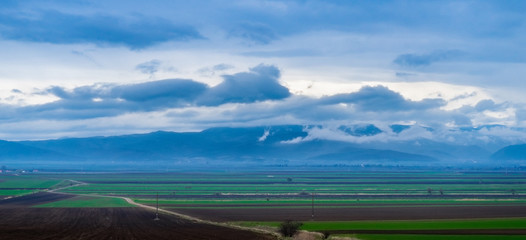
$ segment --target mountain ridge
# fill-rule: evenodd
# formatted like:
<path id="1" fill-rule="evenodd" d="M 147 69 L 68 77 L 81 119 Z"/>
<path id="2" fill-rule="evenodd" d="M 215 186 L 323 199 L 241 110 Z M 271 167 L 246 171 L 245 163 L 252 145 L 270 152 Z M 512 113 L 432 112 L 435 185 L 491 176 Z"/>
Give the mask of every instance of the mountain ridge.
<path id="1" fill-rule="evenodd" d="M 70 138 L 47 140 L 10 142 L 0 140 L 0 156 L 12 163 L 41 163 L 51 161 L 72 164 L 110 165 L 115 164 L 135 166 L 152 164 L 184 166 L 190 164 L 198 165 L 235 164 L 270 165 L 274 164 L 319 165 L 344 164 L 423 165 L 450 165 L 479 162 L 505 162 L 506 158 L 497 160 L 492 153 L 479 146 L 471 145 L 457 145 L 425 139 L 416 139 L 410 140 L 353 142 L 341 140 L 316 138 L 311 135 L 311 129 L 322 129 L 321 126 L 282 125 L 274 126 L 235 128 L 224 127 L 207 129 L 200 132 L 181 132 L 159 131 L 149 133 L 102 137 Z M 370 123 L 348 127 L 340 127 L 338 130 L 354 139 L 362 137 L 374 137 L 385 132 Z M 398 134 L 411 128 L 403 125 L 392 127 Z"/>

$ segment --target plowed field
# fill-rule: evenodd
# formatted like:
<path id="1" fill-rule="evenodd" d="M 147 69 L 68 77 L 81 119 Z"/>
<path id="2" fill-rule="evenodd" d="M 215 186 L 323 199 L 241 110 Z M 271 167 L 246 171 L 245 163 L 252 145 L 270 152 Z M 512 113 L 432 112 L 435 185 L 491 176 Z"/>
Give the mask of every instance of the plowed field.
<path id="1" fill-rule="evenodd" d="M 526 216 L 526 207 L 522 206 L 448 206 L 444 207 L 428 206 L 422 207 L 377 207 L 355 208 L 321 208 L 315 209 L 315 215 L 314 220 L 323 221 L 343 221 L 366 220 L 412 220 L 435 219 L 458 219 L 481 218 L 493 218 L 522 217 Z M 312 213 L 310 208 L 211 208 L 207 209 L 195 208 L 173 208 L 174 211 L 204 219 L 216 221 L 282 221 L 286 219 L 290 219 L 300 221 L 307 221 L 312 220 Z"/>
<path id="2" fill-rule="evenodd" d="M 137 207 L 109 208 L 33 208 L 29 206 L 46 202 L 50 199 L 57 199 L 68 197 L 67 195 L 48 193 L 42 193 L 35 196 L 30 195 L 17 198 L 13 198 L 8 201 L 0 201 L 0 239 L 36 239 L 40 240 L 49 239 L 134 239 L 188 239 L 192 240 L 207 239 L 273 239 L 272 236 L 252 232 L 185 220 L 171 215 L 159 214 L 160 221 L 154 221 L 154 213 L 150 211 Z"/>

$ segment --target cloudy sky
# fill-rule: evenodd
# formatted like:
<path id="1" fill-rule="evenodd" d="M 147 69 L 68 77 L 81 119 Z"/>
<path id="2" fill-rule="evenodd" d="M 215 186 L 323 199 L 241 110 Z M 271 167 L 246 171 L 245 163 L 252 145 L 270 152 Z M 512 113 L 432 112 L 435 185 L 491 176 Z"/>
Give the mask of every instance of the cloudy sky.
<path id="1" fill-rule="evenodd" d="M 46 1 L 36 0 L 17 1 L 3 0 L 0 7 L 0 139 L 15 140 L 126 134 L 160 130 L 179 131 L 195 131 L 218 126 L 265 126 L 281 124 L 317 124 L 326 126 L 371 123 L 381 126 L 392 124 L 409 124 L 439 128 L 475 127 L 496 124 L 512 127 L 526 127 L 526 13 L 526 2 L 522 1 L 272 1 L 167 1 Z"/>

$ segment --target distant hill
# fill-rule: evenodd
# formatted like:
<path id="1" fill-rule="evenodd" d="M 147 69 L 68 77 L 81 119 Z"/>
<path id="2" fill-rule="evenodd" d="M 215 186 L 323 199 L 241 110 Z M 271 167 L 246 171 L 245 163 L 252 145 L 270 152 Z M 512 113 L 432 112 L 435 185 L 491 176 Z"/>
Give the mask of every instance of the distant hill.
<path id="1" fill-rule="evenodd" d="M 423 154 L 406 153 L 394 150 L 387 150 L 368 148 L 353 143 L 337 141 L 316 139 L 307 141 L 294 141 L 308 136 L 304 126 L 292 125 L 283 126 L 238 128 L 213 128 L 198 132 L 188 132 L 182 133 L 161 131 L 144 134 L 139 134 L 105 137 L 73 138 L 53 140 L 10 142 L 3 141 L 4 146 L 2 154 L 16 160 L 41 163 L 47 161 L 54 161 L 58 159 L 68 164 L 137 166 L 170 164 L 176 166 L 203 166 L 219 164 L 246 165 L 299 164 L 362 164 L 366 163 L 395 164 L 400 163 L 413 164 L 438 160 Z M 358 135 L 367 135 L 380 131 L 371 125 L 366 127 L 349 128 L 344 131 Z"/>
<path id="2" fill-rule="evenodd" d="M 65 155 L 52 151 L 38 148 L 19 143 L 0 140 L 0 160 L 5 161 L 14 161 L 12 160 L 22 161 L 31 159 L 36 160 L 45 160 L 50 159 L 63 160 L 67 158 Z"/>
<path id="3" fill-rule="evenodd" d="M 323 130 L 321 126 L 307 126 L 293 125 L 235 128 L 212 128 L 199 132 L 173 132 L 159 131 L 150 133 L 103 137 L 73 138 L 50 140 L 10 142 L 0 140 L 0 163 L 8 160 L 12 162 L 45 165 L 45 164 L 122 167 L 127 169 L 136 167 L 149 168 L 198 166 L 291 165 L 335 165 L 340 164 L 359 165 L 364 164 L 401 165 L 442 165 L 467 164 L 484 162 L 490 164 L 491 151 L 482 146 L 433 141 L 427 138 L 421 138 L 401 140 L 386 140 L 382 137 L 397 134 L 403 134 L 407 131 L 412 131 L 410 125 L 391 125 L 386 131 L 369 123 L 361 125 L 343 126 L 331 130 L 341 134 L 334 137 L 322 138 L 309 135 L 309 131 L 314 128 Z M 526 159 L 524 156 L 526 145 L 505 147 L 491 157 L 497 159 Z M 419 127 L 420 131 L 434 131 L 433 129 Z M 366 141 L 354 141 L 359 138 L 371 139 Z M 468 129 L 473 132 L 478 130 Z"/>
<path id="4" fill-rule="evenodd" d="M 520 145 L 511 145 L 503 148 L 494 153 L 491 157 L 491 159 L 496 160 L 506 161 L 509 160 L 526 160 L 526 144 L 522 144 Z"/>
<path id="5" fill-rule="evenodd" d="M 454 162 L 483 161 L 488 160 L 492 153 L 488 150 L 480 146 L 470 145 L 458 145 L 451 143 L 438 142 L 427 139 L 418 139 L 414 140 L 399 141 L 383 142 L 375 142 L 362 144 L 362 147 L 374 148 L 399 151 L 412 154 L 421 154 L 445 161 Z"/>

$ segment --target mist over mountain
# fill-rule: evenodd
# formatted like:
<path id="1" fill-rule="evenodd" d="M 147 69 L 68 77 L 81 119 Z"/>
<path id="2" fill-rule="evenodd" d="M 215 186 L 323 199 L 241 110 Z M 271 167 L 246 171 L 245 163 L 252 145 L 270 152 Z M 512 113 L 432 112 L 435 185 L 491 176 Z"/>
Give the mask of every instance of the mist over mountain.
<path id="1" fill-rule="evenodd" d="M 479 141 L 464 142 L 460 137 L 454 142 L 451 136 L 471 137 L 483 128 L 447 130 L 450 136 L 444 135 L 445 141 L 430 140 L 429 134 L 437 134 L 438 130 L 428 127 L 404 125 L 392 125 L 385 127 L 380 127 L 370 124 L 334 127 L 289 125 L 278 126 L 235 128 L 213 128 L 198 132 L 173 132 L 159 131 L 150 133 L 104 137 L 72 138 L 52 140 L 9 142 L 0 140 L 2 163 L 11 165 L 62 166 L 84 166 L 88 168 L 109 167 L 124 168 L 171 168 L 229 166 L 242 166 L 343 165 L 364 165 L 445 166 L 486 164 L 484 165 L 522 164 L 514 160 L 525 160 L 526 145 L 508 146 L 506 139 L 484 137 Z"/>

